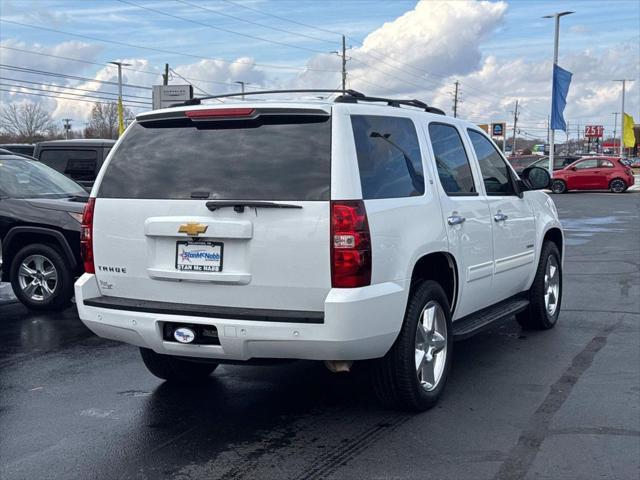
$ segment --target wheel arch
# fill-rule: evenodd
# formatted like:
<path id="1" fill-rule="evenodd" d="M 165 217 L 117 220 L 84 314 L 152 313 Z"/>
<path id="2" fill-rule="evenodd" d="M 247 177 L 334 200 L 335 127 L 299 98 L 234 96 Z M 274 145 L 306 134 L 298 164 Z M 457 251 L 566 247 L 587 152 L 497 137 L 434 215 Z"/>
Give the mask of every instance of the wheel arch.
<path id="1" fill-rule="evenodd" d="M 6 267 L 2 269 L 2 281 L 9 281 L 9 277 L 10 265 L 18 251 L 25 246 L 35 243 L 42 243 L 58 248 L 73 270 L 77 269 L 79 264 L 68 241 L 62 233 L 56 230 L 48 228 L 31 226 L 19 226 L 10 229 L 2 242 L 2 253 L 3 263 Z"/>
<path id="2" fill-rule="evenodd" d="M 564 240 L 562 232 L 560 228 L 556 227 L 550 227 L 545 233 L 543 238 L 543 242 L 550 241 L 554 243 L 557 247 L 559 251 L 561 259 L 564 257 Z"/>
<path id="3" fill-rule="evenodd" d="M 411 288 L 412 290 L 419 281 L 426 280 L 432 280 L 436 281 L 442 286 L 449 301 L 451 313 L 455 311 L 459 291 L 458 272 L 458 268 L 457 263 L 453 255 L 448 252 L 438 251 L 425 254 L 416 261 L 413 268 L 411 278 Z"/>

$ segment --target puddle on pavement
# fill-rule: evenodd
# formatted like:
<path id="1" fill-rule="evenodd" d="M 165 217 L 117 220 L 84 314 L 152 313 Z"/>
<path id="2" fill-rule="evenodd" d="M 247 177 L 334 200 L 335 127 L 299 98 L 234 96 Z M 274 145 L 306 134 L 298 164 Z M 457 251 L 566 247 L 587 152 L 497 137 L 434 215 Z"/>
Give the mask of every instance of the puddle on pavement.
<path id="1" fill-rule="evenodd" d="M 605 216 L 603 217 L 573 218 L 562 218 L 561 223 L 567 237 L 566 244 L 574 246 L 588 243 L 588 239 L 597 233 L 606 233 L 623 232 L 625 228 L 618 228 L 612 225 L 623 223 L 615 216 Z"/>

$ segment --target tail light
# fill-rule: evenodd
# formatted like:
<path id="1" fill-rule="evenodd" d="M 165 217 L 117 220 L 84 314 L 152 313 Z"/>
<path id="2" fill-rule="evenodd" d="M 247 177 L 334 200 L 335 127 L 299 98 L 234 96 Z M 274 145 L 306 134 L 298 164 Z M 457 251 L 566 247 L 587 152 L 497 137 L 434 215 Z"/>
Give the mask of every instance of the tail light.
<path id="1" fill-rule="evenodd" d="M 332 288 L 352 288 L 370 285 L 372 264 L 370 235 L 365 206 L 363 200 L 349 200 L 345 201 L 331 201 L 331 236 Z"/>
<path id="2" fill-rule="evenodd" d="M 93 241 L 92 237 L 93 231 L 93 220 L 95 204 L 95 197 L 90 197 L 84 208 L 81 225 L 81 254 L 84 264 L 84 271 L 87 273 L 95 273 L 93 249 Z"/>

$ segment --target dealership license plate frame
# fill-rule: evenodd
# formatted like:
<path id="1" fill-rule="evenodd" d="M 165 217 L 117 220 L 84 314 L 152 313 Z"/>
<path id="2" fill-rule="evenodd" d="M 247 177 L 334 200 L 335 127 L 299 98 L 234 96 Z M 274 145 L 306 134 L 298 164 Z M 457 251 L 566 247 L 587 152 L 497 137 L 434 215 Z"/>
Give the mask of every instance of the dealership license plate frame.
<path id="1" fill-rule="evenodd" d="M 208 241 L 200 240 L 180 240 L 176 242 L 175 267 L 177 271 L 185 272 L 218 273 L 223 271 L 224 250 L 224 246 L 223 242 Z M 212 247 L 213 251 L 219 246 L 219 250 L 220 260 L 217 269 L 204 269 L 205 265 L 190 265 L 193 267 L 204 267 L 202 268 L 179 268 L 186 265 L 179 262 L 180 245 L 197 245 L 209 247 Z"/>

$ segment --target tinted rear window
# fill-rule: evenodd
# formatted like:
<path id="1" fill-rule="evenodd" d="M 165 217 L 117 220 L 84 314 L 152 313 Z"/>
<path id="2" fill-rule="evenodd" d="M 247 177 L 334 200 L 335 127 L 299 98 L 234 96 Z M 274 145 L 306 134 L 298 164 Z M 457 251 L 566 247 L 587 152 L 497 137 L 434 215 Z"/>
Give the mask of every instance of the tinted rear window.
<path id="1" fill-rule="evenodd" d="M 262 116 L 255 120 L 196 122 L 189 120 L 163 120 L 136 124 L 130 129 L 111 159 L 99 189 L 99 196 L 110 198 L 182 199 L 201 198 L 229 200 L 330 200 L 330 176 L 331 124 L 329 116 L 304 115 L 300 116 Z"/>
<path id="2" fill-rule="evenodd" d="M 362 115 L 352 115 L 351 118 L 357 155 L 363 199 L 399 198 L 422 195 L 425 191 L 421 152 L 415 127 L 412 120 L 408 118 Z"/>
<path id="3" fill-rule="evenodd" d="M 97 150 L 73 149 L 44 149 L 40 155 L 40 161 L 60 172 L 75 180 L 91 180 L 95 179 L 97 162 Z"/>

